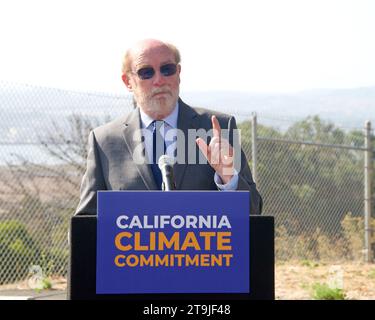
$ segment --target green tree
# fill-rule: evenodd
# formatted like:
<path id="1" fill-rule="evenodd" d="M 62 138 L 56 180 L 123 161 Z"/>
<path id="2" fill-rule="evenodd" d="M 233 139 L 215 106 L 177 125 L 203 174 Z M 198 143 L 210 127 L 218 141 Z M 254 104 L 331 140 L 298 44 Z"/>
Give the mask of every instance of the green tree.
<path id="1" fill-rule="evenodd" d="M 316 115 L 295 123 L 284 132 L 258 125 L 258 143 L 257 184 L 264 201 L 264 213 L 274 215 L 276 219 L 276 227 L 283 226 L 283 234 L 289 237 L 300 237 L 304 235 L 310 235 L 312 240 L 305 244 L 305 248 L 316 251 L 316 256 L 319 256 L 318 244 L 312 239 L 318 227 L 321 233 L 332 239 L 342 237 L 343 230 L 341 222 L 347 212 L 352 212 L 358 215 L 363 215 L 363 152 L 315 145 L 308 142 L 326 145 L 344 145 L 360 146 L 364 136 L 358 131 L 346 132 L 333 124 L 322 120 Z M 251 160 L 251 122 L 245 122 L 238 125 L 242 132 L 242 144 L 247 155 Z M 275 138 L 284 142 L 261 139 L 264 137 Z M 307 143 L 291 143 L 291 141 L 305 142 Z"/>
<path id="2" fill-rule="evenodd" d="M 10 221 L 0 222 L 0 284 L 17 281 L 17 280 L 24 279 L 28 273 L 29 266 L 31 265 L 39 254 L 40 250 L 25 227 L 26 226 L 18 221 Z"/>

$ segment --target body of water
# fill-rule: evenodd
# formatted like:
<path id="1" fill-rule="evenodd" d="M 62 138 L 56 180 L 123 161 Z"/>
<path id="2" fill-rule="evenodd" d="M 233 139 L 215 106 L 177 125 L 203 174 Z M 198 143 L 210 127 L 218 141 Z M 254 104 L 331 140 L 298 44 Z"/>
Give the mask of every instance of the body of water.
<path id="1" fill-rule="evenodd" d="M 32 144 L 0 144 L 0 164 L 1 166 L 9 164 L 15 165 L 19 165 L 25 162 L 25 161 L 37 164 L 52 165 L 63 164 L 62 161 L 53 157 L 40 146 L 42 145 Z"/>

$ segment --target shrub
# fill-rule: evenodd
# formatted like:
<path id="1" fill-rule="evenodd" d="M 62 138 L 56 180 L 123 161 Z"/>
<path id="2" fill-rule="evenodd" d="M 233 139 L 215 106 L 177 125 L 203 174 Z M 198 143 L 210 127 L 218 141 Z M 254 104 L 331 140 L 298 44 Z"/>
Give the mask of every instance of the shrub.
<path id="1" fill-rule="evenodd" d="M 336 288 L 332 288 L 326 284 L 315 283 L 312 288 L 313 289 L 312 298 L 315 300 L 345 300 L 346 298 L 345 294 L 343 290 L 344 289 Z"/>
<path id="2" fill-rule="evenodd" d="M 0 222 L 0 284 L 9 283 L 24 279 L 27 275 L 29 266 L 32 262 L 39 254 L 39 250 L 26 228 L 20 221 L 11 220 L 10 221 Z"/>
<path id="3" fill-rule="evenodd" d="M 351 212 L 349 212 L 342 221 L 341 224 L 344 232 L 344 236 L 348 244 L 348 248 L 349 258 L 356 260 L 362 260 L 363 256 L 364 242 L 364 219 L 361 215 L 360 217 L 353 216 Z M 375 219 L 372 219 L 371 224 L 371 228 L 375 228 Z"/>

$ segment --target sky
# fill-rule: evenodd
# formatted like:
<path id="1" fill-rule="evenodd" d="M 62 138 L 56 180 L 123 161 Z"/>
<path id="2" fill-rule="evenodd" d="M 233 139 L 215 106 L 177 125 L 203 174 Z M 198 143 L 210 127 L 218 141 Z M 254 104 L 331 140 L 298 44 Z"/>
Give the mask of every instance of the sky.
<path id="1" fill-rule="evenodd" d="M 121 80 L 121 64 L 124 51 L 135 42 L 145 38 L 156 38 L 174 43 L 181 51 L 182 58 L 181 91 L 223 90 L 251 92 L 292 92 L 321 88 L 350 88 L 375 86 L 375 0 L 233 0 L 229 1 L 211 0 L 120 0 L 87 1 L 79 0 L 0 0 L 0 81 L 10 82 L 80 91 L 122 93 L 127 91 Z"/>

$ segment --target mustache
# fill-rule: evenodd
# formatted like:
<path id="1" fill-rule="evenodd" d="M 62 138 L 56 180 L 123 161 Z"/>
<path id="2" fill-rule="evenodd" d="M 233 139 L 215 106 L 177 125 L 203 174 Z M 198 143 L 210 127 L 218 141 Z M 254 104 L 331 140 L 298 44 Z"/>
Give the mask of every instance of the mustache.
<path id="1" fill-rule="evenodd" d="M 171 94 L 171 90 L 167 88 L 156 88 L 151 91 L 151 96 L 156 95 L 154 94 L 165 93 Z"/>

